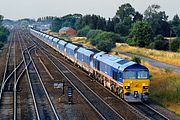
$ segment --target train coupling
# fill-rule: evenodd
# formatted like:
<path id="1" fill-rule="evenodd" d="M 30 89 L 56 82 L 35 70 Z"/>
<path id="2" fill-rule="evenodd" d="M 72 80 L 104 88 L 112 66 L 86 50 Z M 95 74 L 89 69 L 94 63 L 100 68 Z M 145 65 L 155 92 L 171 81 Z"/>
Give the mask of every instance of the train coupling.
<path id="1" fill-rule="evenodd" d="M 139 97 L 138 91 L 134 91 L 134 97 L 137 98 Z"/>

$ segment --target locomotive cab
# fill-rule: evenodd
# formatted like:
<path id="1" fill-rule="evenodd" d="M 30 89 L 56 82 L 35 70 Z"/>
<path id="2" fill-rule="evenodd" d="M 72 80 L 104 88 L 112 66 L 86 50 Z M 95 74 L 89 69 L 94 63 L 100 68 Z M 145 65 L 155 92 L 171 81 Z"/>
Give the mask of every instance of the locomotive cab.
<path id="1" fill-rule="evenodd" d="M 124 80 L 123 83 L 124 99 L 129 102 L 137 102 L 146 101 L 148 99 L 149 95 L 149 88 L 150 84 L 149 75 L 149 70 L 145 67 L 139 64 L 135 64 L 135 65 L 130 66 L 125 69 L 123 73 Z"/>

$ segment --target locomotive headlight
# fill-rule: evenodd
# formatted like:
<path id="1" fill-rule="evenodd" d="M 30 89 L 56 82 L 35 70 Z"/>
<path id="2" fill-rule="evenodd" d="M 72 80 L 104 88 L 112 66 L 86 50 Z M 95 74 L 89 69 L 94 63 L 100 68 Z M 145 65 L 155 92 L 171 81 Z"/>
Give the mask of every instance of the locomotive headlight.
<path id="1" fill-rule="evenodd" d="M 148 89 L 150 87 L 148 86 L 143 86 L 143 89 Z"/>
<path id="2" fill-rule="evenodd" d="M 130 89 L 130 86 L 125 86 L 125 89 Z"/>

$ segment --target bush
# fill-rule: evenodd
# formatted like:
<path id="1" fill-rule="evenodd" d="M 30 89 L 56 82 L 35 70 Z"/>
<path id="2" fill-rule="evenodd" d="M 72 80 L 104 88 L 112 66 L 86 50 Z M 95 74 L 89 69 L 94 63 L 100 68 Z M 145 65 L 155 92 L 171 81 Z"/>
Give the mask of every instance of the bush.
<path id="1" fill-rule="evenodd" d="M 138 21 L 135 23 L 134 24 L 128 37 L 128 41 L 127 42 L 131 45 L 135 45 L 141 47 L 148 47 L 151 42 L 152 44 L 153 40 L 153 32 L 150 25 L 149 24 L 149 23 L 142 21 Z"/>
<path id="2" fill-rule="evenodd" d="M 160 50 L 168 50 L 169 48 L 169 42 L 166 40 L 158 40 L 156 41 L 152 43 L 151 43 L 149 47 L 153 49 Z"/>
<path id="3" fill-rule="evenodd" d="M 104 40 L 100 40 L 97 45 L 97 47 L 98 49 L 106 52 L 110 52 L 113 47 L 115 47 L 115 43 L 108 39 Z"/>
<path id="4" fill-rule="evenodd" d="M 90 31 L 90 27 L 89 26 L 85 26 L 85 27 L 77 31 L 77 36 L 82 37 L 86 37 L 89 31 Z"/>
<path id="5" fill-rule="evenodd" d="M 122 37 L 118 34 L 114 34 L 112 37 L 112 39 L 116 42 L 120 43 L 124 43 L 125 41 L 124 37 Z"/>
<path id="6" fill-rule="evenodd" d="M 0 50 L 4 45 L 4 43 L 0 42 Z"/>
<path id="7" fill-rule="evenodd" d="M 176 39 L 171 41 L 170 43 L 169 50 L 174 51 L 172 52 L 177 52 L 180 47 L 180 38 L 178 38 Z"/>
<path id="8" fill-rule="evenodd" d="M 94 38 L 90 40 L 92 45 L 96 45 L 101 41 L 106 41 L 106 40 L 114 43 L 115 45 L 115 41 L 113 37 L 114 33 L 110 32 L 106 32 L 102 31 L 103 32 L 99 32 L 98 35 L 97 33 L 95 37 L 94 35 Z"/>
<path id="9" fill-rule="evenodd" d="M 8 29 L 6 29 L 6 28 L 1 26 L 0 29 L 0 41 L 3 42 L 7 41 L 7 40 L 9 33 Z"/>
<path id="10" fill-rule="evenodd" d="M 180 46 L 179 49 L 178 48 L 177 52 L 180 52 Z"/>
<path id="11" fill-rule="evenodd" d="M 141 58 L 139 57 L 134 56 L 132 59 L 132 61 L 133 61 L 140 64 L 141 62 Z"/>
<path id="12" fill-rule="evenodd" d="M 90 30 L 87 34 L 87 36 L 86 36 L 89 41 L 90 39 L 90 41 L 96 38 L 97 35 L 102 33 L 104 31 L 100 30 Z"/>

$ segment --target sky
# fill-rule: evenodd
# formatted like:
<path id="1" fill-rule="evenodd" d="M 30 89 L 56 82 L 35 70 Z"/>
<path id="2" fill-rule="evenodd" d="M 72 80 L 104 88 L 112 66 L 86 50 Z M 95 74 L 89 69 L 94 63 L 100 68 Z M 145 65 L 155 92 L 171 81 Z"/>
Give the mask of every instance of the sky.
<path id="1" fill-rule="evenodd" d="M 115 14 L 118 9 L 118 7 L 125 3 L 130 3 L 135 9 L 135 10 L 141 12 L 139 13 L 144 13 L 144 12 L 148 7 L 148 6 L 153 4 L 157 4 L 161 6 L 161 11 L 165 11 L 166 13 L 169 17 L 169 19 L 172 19 L 175 14 L 178 14 L 180 17 L 180 0 L 0 0 L 0 14 L 4 16 L 6 18 L 15 20 L 25 18 L 32 18 L 37 19 L 38 17 L 51 16 L 56 16 L 60 17 L 69 14 L 79 13 L 84 15 L 89 14 L 93 14 L 100 15 L 106 18 L 110 18 L 114 17 Z"/>

